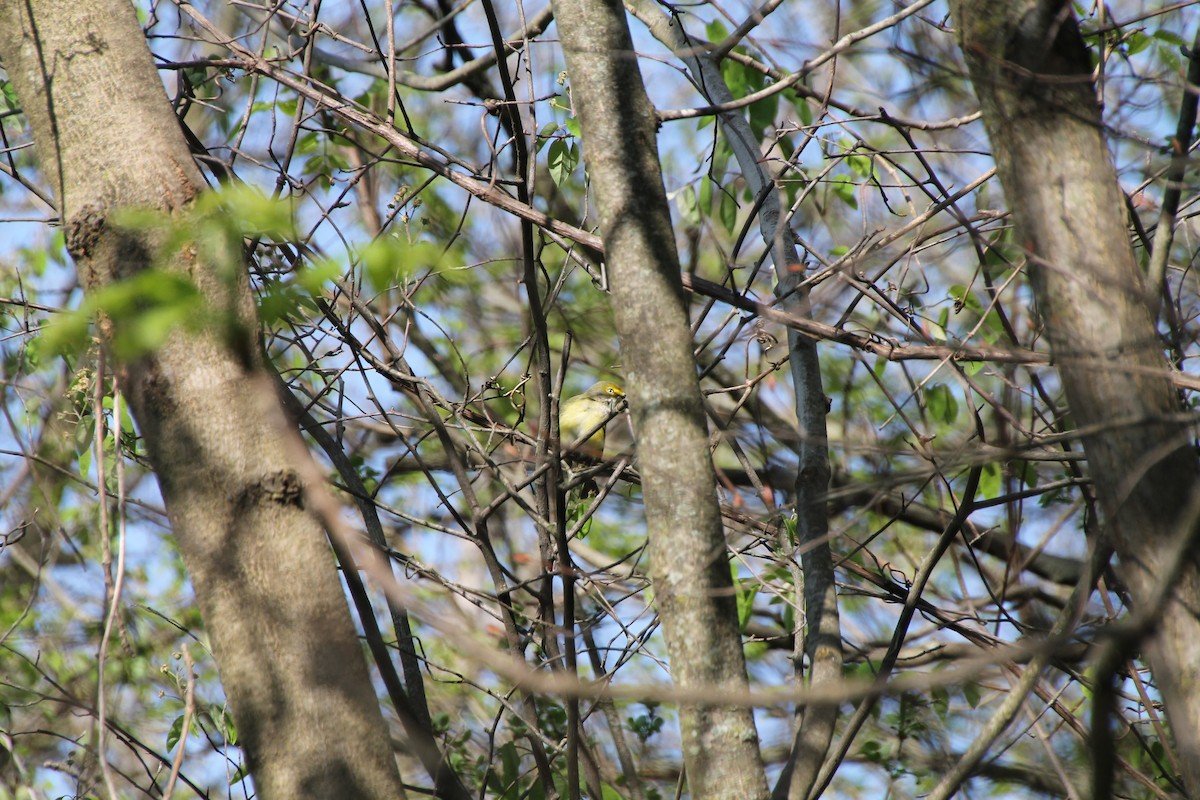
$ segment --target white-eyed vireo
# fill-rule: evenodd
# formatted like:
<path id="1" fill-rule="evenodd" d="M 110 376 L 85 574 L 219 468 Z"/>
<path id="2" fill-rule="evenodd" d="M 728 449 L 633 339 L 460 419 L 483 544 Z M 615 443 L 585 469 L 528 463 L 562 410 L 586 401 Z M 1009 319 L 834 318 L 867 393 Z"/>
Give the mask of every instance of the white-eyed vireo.
<path id="1" fill-rule="evenodd" d="M 603 423 L 618 409 L 625 397 L 624 391 L 614 383 L 607 381 L 599 381 L 581 394 L 575 395 L 563 401 L 560 407 L 560 440 L 565 450 L 589 433 L 596 431 L 584 442 L 579 444 L 572 455 L 576 460 L 597 461 L 603 458 L 605 431 Z"/>

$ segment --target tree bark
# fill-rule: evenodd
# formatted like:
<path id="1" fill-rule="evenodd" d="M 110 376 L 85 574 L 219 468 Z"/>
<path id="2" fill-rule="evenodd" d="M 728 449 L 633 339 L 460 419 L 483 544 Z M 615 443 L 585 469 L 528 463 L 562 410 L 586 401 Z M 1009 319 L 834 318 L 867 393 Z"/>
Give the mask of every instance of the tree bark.
<path id="1" fill-rule="evenodd" d="M 1089 468 L 1105 518 L 1105 530 L 1120 557 L 1119 571 L 1139 612 L 1156 622 L 1145 631 L 1144 646 L 1173 729 L 1189 795 L 1200 797 L 1200 567 L 1194 545 L 1183 561 L 1170 558 L 1184 537 L 1195 537 L 1198 464 L 1187 429 L 1170 418 L 1182 410 L 1171 383 L 1151 308 L 1154 300 L 1137 266 L 1129 239 L 1124 200 L 1105 141 L 1089 56 L 1069 3 L 1051 0 L 996 3 L 985 0 L 953 0 L 952 9 L 1004 189 L 1028 258 L 1028 268 L 1040 313 L 1076 426 L 1081 430 Z M 1159 591 L 1174 577 L 1172 592 Z"/>
<path id="2" fill-rule="evenodd" d="M 577 111 L 611 279 L 614 308 L 642 478 L 655 600 L 668 646 L 673 679 L 681 686 L 709 686 L 716 699 L 722 690 L 745 691 L 747 679 L 712 465 L 674 236 L 657 154 L 655 117 L 643 84 L 620 0 L 555 0 L 554 7 Z M 714 706 L 681 708 L 682 751 L 692 797 L 746 800 L 768 796 L 753 718 L 749 709 Z"/>
<path id="3" fill-rule="evenodd" d="M 404 794 L 388 736 L 323 530 L 304 506 L 304 487 L 288 456 L 295 441 L 262 368 L 253 300 L 243 267 L 205 263 L 201 248 L 185 247 L 164 267 L 193 282 L 217 317 L 233 320 L 195 332 L 176 330 L 157 352 L 121 365 L 121 379 L 151 457 L 174 532 L 197 597 L 258 795 L 264 798 L 397 798 Z M 0 55 L 31 125 L 85 291 L 92 292 L 161 263 L 162 234 L 120 228 L 111 221 L 121 209 L 150 208 L 178 218 L 204 185 L 165 94 L 131 4 L 122 0 L 31 0 L 0 4 Z M 120 320 L 101 322 L 107 334 Z"/>
<path id="4" fill-rule="evenodd" d="M 803 614 L 797 614 L 793 658 L 797 680 L 803 682 L 805 656 L 809 666 L 807 684 L 813 687 L 833 685 L 843 680 L 843 659 L 833 558 L 829 542 L 828 490 L 831 473 L 828 456 L 826 405 L 816 341 L 792 329 L 788 329 L 788 359 L 795 395 L 795 406 L 799 428 L 799 465 L 793 482 L 797 520 L 796 542 L 780 541 L 780 553 L 788 553 L 794 584 L 803 588 Z M 802 272 L 795 266 L 801 263 L 794 232 L 785 224 L 779 186 L 775 186 L 742 108 L 720 114 L 721 130 L 735 157 L 752 194 L 761 200 L 759 212 L 761 238 L 770 250 L 781 308 L 796 317 L 811 318 L 811 302 L 806 290 L 797 289 Z M 773 792 L 773 798 L 807 798 L 829 749 L 839 713 L 836 704 L 796 707 L 792 750 Z M 735 100 L 722 74 L 719 60 L 697 49 L 679 21 L 648 0 L 627 0 L 627 4 L 653 35 L 687 64 L 708 104 L 723 105 Z M 803 570 L 796 568 L 796 550 Z"/>

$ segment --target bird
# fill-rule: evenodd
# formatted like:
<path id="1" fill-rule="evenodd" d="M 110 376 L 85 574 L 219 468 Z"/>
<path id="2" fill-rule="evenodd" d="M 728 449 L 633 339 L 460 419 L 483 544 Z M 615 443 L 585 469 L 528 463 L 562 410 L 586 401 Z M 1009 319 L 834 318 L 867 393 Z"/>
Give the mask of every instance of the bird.
<path id="1" fill-rule="evenodd" d="M 572 455 L 576 461 L 594 462 L 603 459 L 605 426 L 610 416 L 619 409 L 625 398 L 625 393 L 621 387 L 611 381 L 599 381 L 584 392 L 566 399 L 560 406 L 560 440 L 565 449 L 577 444 Z M 586 441 L 579 442 L 586 436 Z"/>

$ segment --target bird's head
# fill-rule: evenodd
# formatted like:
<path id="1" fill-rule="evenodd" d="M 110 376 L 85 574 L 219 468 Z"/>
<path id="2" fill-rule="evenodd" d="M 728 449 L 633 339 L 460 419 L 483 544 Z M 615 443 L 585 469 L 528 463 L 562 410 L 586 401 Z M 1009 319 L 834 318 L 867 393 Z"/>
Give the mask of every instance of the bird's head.
<path id="1" fill-rule="evenodd" d="M 604 403 L 610 411 L 615 411 L 626 397 L 625 393 L 621 387 L 611 381 L 599 381 L 591 386 L 588 390 L 583 393 L 584 397 Z"/>

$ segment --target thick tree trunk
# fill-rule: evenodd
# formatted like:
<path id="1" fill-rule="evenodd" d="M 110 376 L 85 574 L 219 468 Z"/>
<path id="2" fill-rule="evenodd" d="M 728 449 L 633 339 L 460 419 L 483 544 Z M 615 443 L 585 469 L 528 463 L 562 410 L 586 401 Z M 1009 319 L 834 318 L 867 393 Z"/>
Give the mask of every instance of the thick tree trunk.
<path id="1" fill-rule="evenodd" d="M 1120 563 L 1120 572 L 1136 604 L 1153 604 L 1165 579 L 1178 578 L 1162 609 L 1140 608 L 1158 622 L 1147 631 L 1145 648 L 1168 713 L 1190 795 L 1200 796 L 1200 573 L 1195 546 L 1185 563 L 1172 563 L 1169 556 L 1182 536 L 1194 536 L 1198 466 L 1187 429 L 1169 419 L 1182 409 L 1170 383 L 1146 288 L 1130 245 L 1124 199 L 1103 137 L 1090 60 L 1069 4 L 1049 0 L 999 3 L 983 0 L 957 0 L 951 5 L 1005 191 L 1025 249 L 1038 306 L 1077 428 L 1081 429 L 1089 468 Z"/>
<path id="2" fill-rule="evenodd" d="M 707 434 L 673 232 L 656 149 L 656 123 L 641 77 L 620 0 L 556 0 L 554 8 L 583 137 L 586 160 L 599 215 L 611 280 L 615 314 L 642 476 L 655 598 L 667 642 L 673 679 L 681 686 L 710 687 L 716 699 L 722 690 L 745 691 L 747 680 Z M 716 706 L 681 708 L 683 756 L 692 798 L 750 800 L 768 796 L 753 718 L 749 709 Z"/>
<path id="3" fill-rule="evenodd" d="M 792 329 L 788 330 L 788 358 L 795 394 L 795 407 L 800 430 L 799 465 L 794 482 L 798 541 L 782 543 L 780 553 L 799 549 L 803 575 L 795 566 L 796 556 L 789 557 L 796 586 L 803 587 L 803 614 L 797 614 L 794 657 L 796 678 L 804 680 L 805 656 L 808 664 L 807 684 L 814 688 L 839 684 L 844 676 L 836 582 L 829 539 L 828 493 L 830 476 L 826 421 L 827 409 L 816 342 Z M 722 130 L 754 197 L 763 199 L 759 211 L 761 235 L 771 254 L 781 308 L 797 317 L 811 317 L 811 304 L 806 292 L 796 290 L 800 275 L 792 267 L 802 262 L 793 231 L 783 222 L 782 189 L 773 185 L 758 143 L 741 108 L 719 115 Z M 836 704 L 797 707 L 795 715 L 795 734 L 791 752 L 772 796 L 807 799 L 829 750 L 839 711 Z M 650 0 L 627 0 L 627 4 L 652 34 L 687 64 L 707 102 L 715 106 L 735 100 L 725 81 L 718 60 L 697 50 L 680 23 Z"/>
<path id="4" fill-rule="evenodd" d="M 174 531 L 197 597 L 260 798 L 394 798 L 404 796 L 390 743 L 324 534 L 304 505 L 304 491 L 296 469 L 289 465 L 288 428 L 258 357 L 254 307 L 245 271 L 205 263 L 194 246 L 176 256 L 168 268 L 194 282 L 217 317 L 229 316 L 234 321 L 199 333 L 176 331 L 156 353 L 122 365 L 122 381 L 151 457 Z M 151 208 L 173 215 L 185 209 L 203 186 L 153 64 L 131 4 L 125 0 L 0 2 L 0 55 L 29 119 L 47 178 L 55 190 L 68 243 L 85 289 L 91 292 L 158 263 L 160 235 L 117 228 L 111 221 L 122 208 Z"/>

